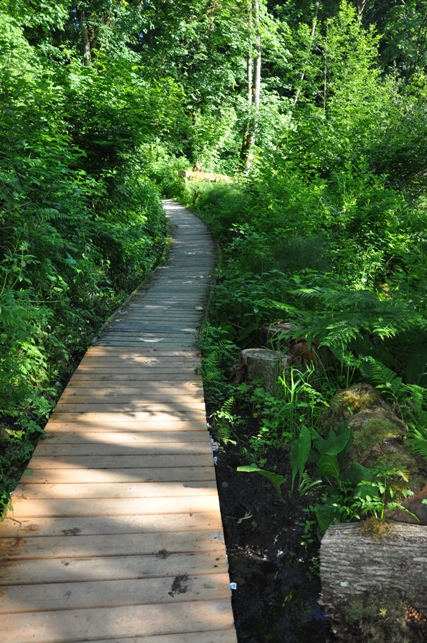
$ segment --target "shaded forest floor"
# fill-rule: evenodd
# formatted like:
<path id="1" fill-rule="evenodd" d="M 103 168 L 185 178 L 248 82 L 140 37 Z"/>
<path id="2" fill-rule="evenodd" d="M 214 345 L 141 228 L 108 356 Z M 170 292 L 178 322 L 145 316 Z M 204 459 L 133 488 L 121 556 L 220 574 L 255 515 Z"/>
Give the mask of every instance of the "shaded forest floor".
<path id="1" fill-rule="evenodd" d="M 281 500 L 272 484 L 260 475 L 247 474 L 236 471 L 237 467 L 247 463 L 237 446 L 227 444 L 226 448 L 218 444 L 216 470 L 230 570 L 230 580 L 238 585 L 233 592 L 233 605 L 239 643 L 303 643 L 332 642 L 334 638 L 328 621 L 318 602 L 320 596 L 319 561 L 319 542 L 313 533 L 314 521 L 304 510 L 307 506 L 307 495 L 303 497 L 296 493 Z M 268 469 L 277 464 L 277 473 L 290 475 L 289 464 L 284 458 L 280 462 L 280 453 L 271 452 L 268 459 Z"/>

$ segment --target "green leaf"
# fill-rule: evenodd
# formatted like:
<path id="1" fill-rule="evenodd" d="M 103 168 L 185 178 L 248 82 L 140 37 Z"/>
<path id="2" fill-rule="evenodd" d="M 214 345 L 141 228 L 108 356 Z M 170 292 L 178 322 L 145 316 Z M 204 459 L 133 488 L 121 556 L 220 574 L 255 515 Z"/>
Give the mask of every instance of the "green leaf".
<path id="1" fill-rule="evenodd" d="M 327 439 L 324 453 L 328 455 L 337 455 L 343 451 L 347 445 L 349 441 L 351 433 L 350 428 L 348 427 L 339 435 L 332 430 L 331 430 Z"/>
<path id="2" fill-rule="evenodd" d="M 331 478 L 339 480 L 340 476 L 340 470 L 337 457 L 333 454 L 328 454 L 324 453 L 320 458 L 318 464 L 321 477 Z"/>
<path id="3" fill-rule="evenodd" d="M 302 426 L 299 437 L 293 443 L 290 453 L 290 459 L 292 471 L 292 480 L 291 489 L 293 490 L 295 481 L 297 474 L 301 478 L 308 460 L 311 448 L 311 432 L 306 426 Z"/>
<path id="4" fill-rule="evenodd" d="M 286 478 L 279 474 L 261 469 L 255 465 L 245 465 L 237 467 L 237 471 L 242 472 L 254 472 L 258 473 L 268 479 L 274 486 L 281 500 L 284 500 L 283 495 L 281 489 L 281 485 L 285 482 Z"/>

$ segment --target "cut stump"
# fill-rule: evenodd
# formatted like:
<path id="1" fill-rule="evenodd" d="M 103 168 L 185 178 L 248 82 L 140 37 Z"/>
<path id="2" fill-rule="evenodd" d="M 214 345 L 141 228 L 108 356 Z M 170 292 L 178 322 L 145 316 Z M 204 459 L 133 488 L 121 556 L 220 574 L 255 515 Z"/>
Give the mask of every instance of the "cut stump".
<path id="1" fill-rule="evenodd" d="M 274 392 L 278 378 L 283 372 L 290 362 L 290 356 L 273 350 L 260 348 L 254 348 L 250 349 L 245 349 L 240 352 L 239 359 L 240 363 L 239 367 L 243 380 L 249 383 L 253 382 L 257 380 L 261 380 L 265 388 L 272 393 Z"/>

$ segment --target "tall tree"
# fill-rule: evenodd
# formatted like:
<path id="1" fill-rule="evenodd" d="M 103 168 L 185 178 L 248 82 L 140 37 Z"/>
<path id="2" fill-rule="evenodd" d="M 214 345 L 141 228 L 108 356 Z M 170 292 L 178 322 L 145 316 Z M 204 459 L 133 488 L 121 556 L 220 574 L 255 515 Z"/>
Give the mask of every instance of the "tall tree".
<path id="1" fill-rule="evenodd" d="M 250 171 L 252 159 L 252 153 L 256 140 L 258 127 L 261 89 L 261 59 L 262 55 L 261 38 L 260 5 L 259 0 L 248 0 L 248 32 L 249 40 L 247 64 L 247 88 L 248 110 L 246 124 L 244 129 L 242 145 L 240 155 L 243 166 L 246 172 Z"/>

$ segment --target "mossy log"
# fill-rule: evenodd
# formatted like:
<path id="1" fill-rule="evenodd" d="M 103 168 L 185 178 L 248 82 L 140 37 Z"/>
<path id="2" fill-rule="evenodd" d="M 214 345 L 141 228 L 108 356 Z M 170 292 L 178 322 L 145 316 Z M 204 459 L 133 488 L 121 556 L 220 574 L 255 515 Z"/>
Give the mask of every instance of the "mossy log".
<path id="1" fill-rule="evenodd" d="M 320 554 L 320 570 L 322 589 L 322 602 L 337 623 L 357 626 L 362 633 L 371 632 L 374 623 L 379 623 L 383 617 L 392 617 L 397 638 L 392 640 L 413 640 L 405 637 L 409 622 L 424 631 L 427 617 L 427 527 L 378 521 L 371 522 L 372 532 L 361 533 L 361 524 L 342 524 L 330 526 L 322 540 Z M 354 640 L 347 635 L 347 640 Z"/>

